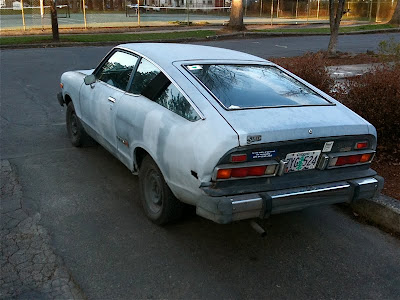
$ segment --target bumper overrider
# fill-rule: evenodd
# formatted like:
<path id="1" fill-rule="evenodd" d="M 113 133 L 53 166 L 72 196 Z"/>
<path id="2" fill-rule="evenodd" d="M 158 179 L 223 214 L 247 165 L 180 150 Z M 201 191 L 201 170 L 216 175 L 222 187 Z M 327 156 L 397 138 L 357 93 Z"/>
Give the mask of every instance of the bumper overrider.
<path id="1" fill-rule="evenodd" d="M 207 196 L 198 203 L 196 210 L 197 214 L 201 216 L 221 224 L 224 224 L 239 220 L 257 218 L 267 218 L 272 214 L 276 214 L 299 210 L 314 206 L 339 203 L 350 203 L 362 199 L 366 199 L 374 197 L 383 187 L 384 179 L 380 176 L 377 175 L 369 177 L 323 184 L 279 190 L 239 195 L 219 197 L 213 197 Z"/>

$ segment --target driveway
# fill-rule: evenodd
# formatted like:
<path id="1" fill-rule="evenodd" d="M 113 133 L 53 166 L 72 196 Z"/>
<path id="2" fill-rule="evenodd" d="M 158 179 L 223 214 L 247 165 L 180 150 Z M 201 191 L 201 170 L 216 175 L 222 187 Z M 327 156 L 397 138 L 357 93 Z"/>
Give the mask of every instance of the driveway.
<path id="1" fill-rule="evenodd" d="M 359 223 L 336 206 L 321 207 L 283 215 L 277 215 L 264 222 L 268 235 L 262 240 L 246 221 L 228 225 L 218 225 L 198 217 L 190 209 L 186 218 L 179 223 L 165 227 L 157 227 L 145 218 L 140 205 L 137 179 L 127 169 L 100 146 L 96 145 L 80 149 L 72 147 L 67 137 L 65 125 L 65 108 L 60 107 L 56 99 L 60 74 L 67 70 L 93 68 L 110 47 L 72 47 L 70 48 L 7 50 L 1 51 L 1 129 L 0 150 L 2 159 L 8 159 L 16 169 L 24 203 L 29 211 L 41 213 L 40 225 L 48 230 L 56 254 L 62 258 L 72 277 L 89 299 L 176 298 L 294 298 L 298 299 L 321 298 L 371 298 L 400 299 L 400 241 L 376 228 Z M 302 37 L 210 42 L 206 44 L 240 50 L 265 57 L 274 56 L 287 56 L 326 47 L 328 37 Z M 375 47 L 380 39 L 385 39 L 388 35 L 358 36 L 340 37 L 340 49 L 352 48 L 361 51 Z"/>

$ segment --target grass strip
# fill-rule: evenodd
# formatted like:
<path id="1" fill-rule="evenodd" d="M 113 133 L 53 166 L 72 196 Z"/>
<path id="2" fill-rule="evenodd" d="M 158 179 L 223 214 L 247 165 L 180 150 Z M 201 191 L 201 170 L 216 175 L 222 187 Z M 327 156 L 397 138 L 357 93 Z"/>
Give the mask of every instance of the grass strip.
<path id="1" fill-rule="evenodd" d="M 197 31 L 158 32 L 156 33 L 120 33 L 98 34 L 61 34 L 60 38 L 62 42 L 81 42 L 85 43 L 98 42 L 130 42 L 152 40 L 171 40 L 185 38 L 204 38 L 208 36 L 213 36 L 217 34 L 217 32 L 212 30 L 199 30 Z M 27 36 L 5 37 L 0 37 L 0 45 L 16 45 L 36 43 L 48 43 L 52 41 L 51 36 L 41 36 Z M 275 28 L 277 29 L 251 30 L 254 32 L 272 32 L 295 33 L 320 33 L 329 34 L 330 32 L 329 28 Z M 358 31 L 376 30 L 397 28 L 396 26 L 388 24 L 379 24 L 375 25 L 365 25 L 340 27 L 340 33 L 346 33 Z"/>
<path id="2" fill-rule="evenodd" d="M 327 27 L 325 28 L 281 28 L 271 29 L 255 30 L 252 31 L 256 32 L 272 32 L 295 33 L 322 33 L 329 34 L 331 30 Z M 360 31 L 376 30 L 383 29 L 388 29 L 397 28 L 396 26 L 388 24 L 378 24 L 376 25 L 365 25 L 340 27 L 339 30 L 340 33 L 346 33 Z"/>
<path id="3" fill-rule="evenodd" d="M 61 42 L 82 42 L 86 43 L 97 42 L 108 42 L 112 41 L 123 42 L 128 42 L 152 40 L 161 40 L 169 39 L 171 40 L 185 38 L 203 38 L 216 35 L 216 31 L 208 30 L 200 30 L 196 31 L 163 32 L 151 33 L 139 33 L 132 34 L 128 33 L 118 34 L 120 33 L 112 34 L 92 34 L 60 35 Z M 19 36 L 17 37 L 0 37 L 0 45 L 15 45 L 35 43 L 41 43 L 52 42 L 52 36 Z"/>
<path id="4" fill-rule="evenodd" d="M 17 37 L 1 37 L 0 40 L 0 45 L 8 45 L 23 44 L 38 43 L 47 42 L 51 42 L 52 38 L 51 36 L 19 36 Z"/>

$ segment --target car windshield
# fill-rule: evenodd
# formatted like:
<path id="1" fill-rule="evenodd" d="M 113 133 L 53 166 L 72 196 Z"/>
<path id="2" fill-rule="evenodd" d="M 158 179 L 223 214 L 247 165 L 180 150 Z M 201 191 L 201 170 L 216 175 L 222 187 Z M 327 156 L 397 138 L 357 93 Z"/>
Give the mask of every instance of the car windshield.
<path id="1" fill-rule="evenodd" d="M 198 65 L 187 65 L 187 69 L 205 85 L 226 109 L 237 109 L 263 107 L 296 106 L 319 105 L 331 105 L 328 101 L 299 81 L 285 73 L 275 66 L 253 65 L 213 64 L 202 64 Z"/>

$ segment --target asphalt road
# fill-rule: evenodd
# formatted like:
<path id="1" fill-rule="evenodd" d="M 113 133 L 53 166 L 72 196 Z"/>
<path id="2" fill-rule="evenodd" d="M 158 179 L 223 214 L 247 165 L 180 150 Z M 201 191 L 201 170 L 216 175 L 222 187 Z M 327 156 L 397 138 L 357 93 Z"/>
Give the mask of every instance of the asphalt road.
<path id="1" fill-rule="evenodd" d="M 329 41 L 329 36 L 306 36 L 302 37 L 283 37 L 256 39 L 215 41 L 203 43 L 212 46 L 232 49 L 235 50 L 247 52 L 251 54 L 265 58 L 274 57 L 302 55 L 307 52 L 314 52 L 327 49 Z M 400 42 L 400 33 L 391 33 L 389 34 L 372 34 L 339 36 L 338 50 L 345 52 L 352 52 L 356 53 L 369 51 L 377 51 L 379 42 L 383 40 L 387 40 L 393 38 L 395 42 Z"/>
<path id="2" fill-rule="evenodd" d="M 17 168 L 25 202 L 33 211 L 40 211 L 43 224 L 50 232 L 56 252 L 62 256 L 73 277 L 90 299 L 165 298 L 245 298 L 306 299 L 315 298 L 364 299 L 369 298 L 400 299 L 400 241 L 373 227 L 361 224 L 334 206 L 322 207 L 273 217 L 265 222 L 269 236 L 262 240 L 245 221 L 225 226 L 215 224 L 189 213 L 180 223 L 162 228 L 154 225 L 145 218 L 141 208 L 138 192 L 138 181 L 127 169 L 100 146 L 95 145 L 81 149 L 72 147 L 67 137 L 65 125 L 65 108 L 60 107 L 55 98 L 61 73 L 68 70 L 93 68 L 111 47 L 70 47 L 72 48 L 1 50 L 1 127 L 0 148 L 1 158 L 10 160 Z M 264 57 L 292 55 L 327 47 L 327 37 L 302 37 L 210 42 L 206 44 L 241 50 Z M 376 49 L 377 42 L 388 35 L 341 36 L 339 50 L 363 51 Z"/>

